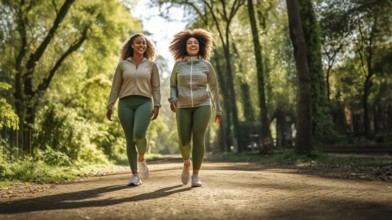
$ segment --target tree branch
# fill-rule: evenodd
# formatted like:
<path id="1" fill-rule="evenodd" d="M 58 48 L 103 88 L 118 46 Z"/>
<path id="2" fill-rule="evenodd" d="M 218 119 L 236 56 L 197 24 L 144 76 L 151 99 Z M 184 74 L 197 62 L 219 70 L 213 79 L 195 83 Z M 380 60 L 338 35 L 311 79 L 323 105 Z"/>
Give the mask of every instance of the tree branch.
<path id="1" fill-rule="evenodd" d="M 42 81 L 38 86 L 34 94 L 39 94 L 46 90 L 49 86 L 54 76 L 58 69 L 66 58 L 70 55 L 75 51 L 80 48 L 84 41 L 87 39 L 88 27 L 86 27 L 83 31 L 81 38 L 74 43 L 74 44 L 70 46 L 66 52 L 58 59 L 52 69 L 50 70 L 49 75 L 49 76 Z"/>
<path id="2" fill-rule="evenodd" d="M 75 0 L 66 0 L 62 6 L 59 12 L 56 17 L 52 27 L 51 28 L 45 38 L 37 49 L 33 54 L 31 54 L 29 59 L 27 62 L 26 67 L 27 71 L 26 74 L 27 76 L 32 74 L 34 68 L 39 60 L 42 56 L 52 39 L 60 24 L 64 19 L 69 9 Z"/>

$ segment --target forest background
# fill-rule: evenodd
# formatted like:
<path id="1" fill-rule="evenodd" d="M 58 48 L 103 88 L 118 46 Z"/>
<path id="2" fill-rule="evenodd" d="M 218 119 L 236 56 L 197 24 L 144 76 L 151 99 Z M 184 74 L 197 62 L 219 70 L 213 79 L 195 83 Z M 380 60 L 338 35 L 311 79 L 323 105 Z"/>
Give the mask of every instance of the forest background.
<path id="1" fill-rule="evenodd" d="M 220 127 L 212 122 L 207 134 L 207 152 L 219 153 L 232 151 L 239 153 L 255 150 L 266 153 L 282 149 L 292 149 L 299 154 L 309 154 L 322 151 L 323 147 L 338 144 L 387 144 L 392 142 L 392 91 L 391 2 L 383 0 L 298 0 L 298 8 L 305 49 L 296 45 L 292 35 L 294 26 L 289 20 L 290 11 L 297 8 L 287 6 L 297 1 L 271 0 L 233 0 L 163 1 L 155 0 L 149 2 L 147 7 L 159 7 L 163 18 L 169 18 L 174 9 L 183 9 L 187 22 L 186 28 L 203 28 L 212 32 L 214 39 L 214 48 L 211 59 L 219 81 L 221 100 L 224 110 L 223 121 Z M 142 21 L 136 18 L 131 12 L 137 1 L 121 0 L 47 0 L 27 1 L 0 0 L 0 51 L 2 55 L 0 63 L 0 175 L 2 179 L 23 178 L 17 173 L 29 170 L 36 175 L 42 171 L 36 169 L 37 165 L 49 167 L 56 166 L 80 168 L 90 164 L 126 163 L 125 139 L 117 117 L 111 122 L 105 118 L 107 100 L 115 67 L 119 59 L 119 50 L 126 38 L 135 33 L 143 33 L 156 43 L 151 33 L 145 31 Z M 158 55 L 156 59 L 161 75 L 162 108 L 158 119 L 150 124 L 148 131 L 149 155 L 179 153 L 175 117 L 166 102 L 169 94 L 169 78 L 171 67 L 168 57 Z M 301 80 L 295 51 L 306 54 L 308 78 Z M 300 104 L 301 96 L 309 97 L 308 104 Z M 304 112 L 301 107 L 309 107 L 309 113 Z"/>

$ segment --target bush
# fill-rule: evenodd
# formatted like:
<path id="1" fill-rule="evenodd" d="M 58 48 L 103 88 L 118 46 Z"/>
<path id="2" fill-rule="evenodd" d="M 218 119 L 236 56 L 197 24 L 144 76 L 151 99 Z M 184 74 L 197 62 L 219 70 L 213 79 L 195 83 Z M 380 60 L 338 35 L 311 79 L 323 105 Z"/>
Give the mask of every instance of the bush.
<path id="1" fill-rule="evenodd" d="M 72 164 L 72 163 L 69 157 L 65 154 L 61 152 L 53 150 L 50 146 L 46 146 L 46 150 L 42 153 L 41 159 L 47 164 L 53 166 L 71 166 Z"/>

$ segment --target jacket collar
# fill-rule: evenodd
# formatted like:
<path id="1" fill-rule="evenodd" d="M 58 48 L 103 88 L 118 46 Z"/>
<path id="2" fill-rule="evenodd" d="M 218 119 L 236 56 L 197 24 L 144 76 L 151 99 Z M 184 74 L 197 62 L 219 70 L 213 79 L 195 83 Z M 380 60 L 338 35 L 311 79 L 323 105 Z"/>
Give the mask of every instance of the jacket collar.
<path id="1" fill-rule="evenodd" d="M 189 56 L 186 56 L 185 59 L 186 62 L 187 60 L 187 63 L 196 63 L 200 61 L 199 57 L 197 56 L 191 56 L 193 57 Z"/>
<path id="2" fill-rule="evenodd" d="M 132 59 L 132 57 L 128 57 L 126 60 L 132 63 L 134 63 Z M 146 61 L 148 59 L 144 57 L 143 58 L 140 64 Z"/>

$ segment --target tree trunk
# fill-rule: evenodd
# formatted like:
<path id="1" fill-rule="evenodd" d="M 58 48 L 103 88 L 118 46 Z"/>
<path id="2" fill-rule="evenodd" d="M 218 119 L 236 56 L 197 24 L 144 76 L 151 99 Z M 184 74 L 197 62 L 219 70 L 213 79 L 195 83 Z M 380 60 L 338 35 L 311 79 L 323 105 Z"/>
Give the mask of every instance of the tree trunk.
<path id="1" fill-rule="evenodd" d="M 267 153 L 272 151 L 272 142 L 270 137 L 271 135 L 270 128 L 269 130 L 268 115 L 266 102 L 265 87 L 264 89 L 265 83 L 264 74 L 262 62 L 263 62 L 262 55 L 261 47 L 258 35 L 258 31 L 255 16 L 252 0 L 248 0 L 248 10 L 249 18 L 251 26 L 253 42 L 254 47 L 255 57 L 257 72 L 257 81 L 259 97 L 260 112 L 261 130 L 261 138 L 263 147 L 263 151 Z"/>
<path id="2" fill-rule="evenodd" d="M 368 75 L 364 84 L 364 93 L 362 97 L 362 102 L 364 113 L 364 125 L 365 131 L 364 129 L 365 137 L 369 139 L 371 136 L 370 120 L 369 113 L 369 106 L 368 102 L 371 86 L 369 74 Z"/>
<path id="3" fill-rule="evenodd" d="M 226 63 L 227 75 L 227 79 L 226 83 L 228 92 L 228 99 L 230 104 L 231 110 L 232 121 L 234 129 L 234 131 L 233 138 L 234 136 L 233 144 L 236 145 L 239 138 L 238 136 L 240 132 L 239 131 L 239 127 L 238 112 L 236 104 L 236 98 L 234 86 L 234 82 L 231 59 L 229 41 L 228 37 L 227 35 L 226 43 L 227 43 L 224 47 L 224 52 Z M 242 152 L 244 146 L 238 145 L 238 153 Z"/>
<path id="4" fill-rule="evenodd" d="M 299 154 L 308 154 L 313 150 L 312 131 L 312 123 L 311 94 L 311 83 L 307 61 L 305 43 L 302 28 L 297 0 L 286 0 L 287 5 L 290 35 L 294 50 L 294 55 L 296 64 L 298 84 L 297 105 L 297 133 L 295 143 L 295 152 Z"/>
<path id="5" fill-rule="evenodd" d="M 224 120 L 222 120 L 221 125 L 219 131 L 219 142 L 220 148 L 222 152 L 226 151 L 230 151 L 230 146 L 234 145 L 233 144 L 230 137 L 232 136 L 231 131 L 230 109 L 230 104 L 228 101 L 228 99 L 224 98 L 223 101 L 223 108 L 225 113 L 223 114 Z M 220 92 L 221 92 L 223 97 L 228 97 L 227 89 L 224 71 L 222 69 L 221 58 L 220 54 L 216 53 L 215 54 L 212 58 L 214 59 L 215 67 L 217 74 L 218 82 L 219 80 Z"/>
<path id="6" fill-rule="evenodd" d="M 332 119 L 330 106 L 329 105 L 327 93 L 327 85 L 323 70 L 321 58 L 321 53 L 320 30 L 311 0 L 298 0 L 300 17 L 304 36 L 309 71 L 311 82 L 312 110 L 313 136 L 320 141 L 331 141 L 335 140 L 336 135 Z"/>
<path id="7" fill-rule="evenodd" d="M 250 97 L 251 97 L 249 84 L 246 82 L 241 81 L 240 83 L 240 87 L 241 93 L 240 91 L 240 96 L 242 100 L 241 102 L 243 110 L 243 115 L 245 119 L 246 122 L 249 122 L 254 123 L 255 118 L 254 117 L 254 112 L 252 107 L 252 103 Z M 234 53 L 238 60 L 241 60 L 241 55 L 238 50 L 235 43 L 232 43 L 232 47 L 234 51 Z M 243 64 L 242 62 L 237 65 L 239 65 L 238 70 L 240 73 L 244 72 Z M 246 142 L 248 143 L 249 142 L 248 138 L 246 138 Z"/>
<path id="8" fill-rule="evenodd" d="M 245 83 L 242 82 L 240 86 L 241 92 L 242 101 L 241 101 L 244 111 L 244 117 L 246 122 L 250 122 L 254 123 L 255 119 L 253 108 L 252 108 L 250 88 L 249 84 Z"/>

